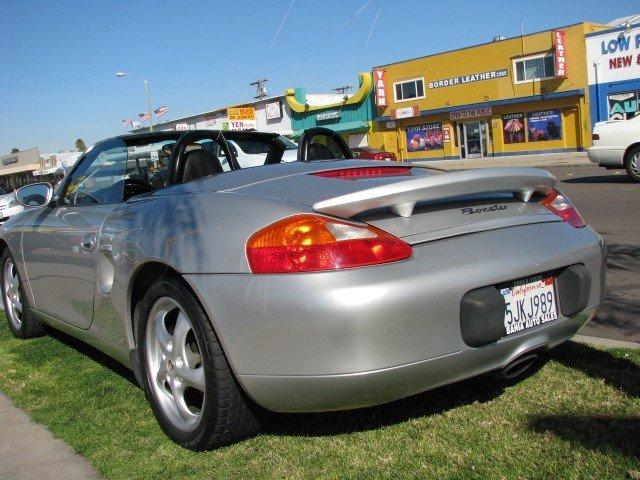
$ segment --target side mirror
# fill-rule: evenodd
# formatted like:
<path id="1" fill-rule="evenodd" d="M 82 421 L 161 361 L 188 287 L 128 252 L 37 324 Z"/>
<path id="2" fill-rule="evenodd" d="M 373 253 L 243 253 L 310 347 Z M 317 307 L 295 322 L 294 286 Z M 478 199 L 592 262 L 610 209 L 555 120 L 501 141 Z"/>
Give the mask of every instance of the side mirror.
<path id="1" fill-rule="evenodd" d="M 47 204 L 51 201 L 53 194 L 53 187 L 47 183 L 35 183 L 19 188 L 15 193 L 17 201 L 23 206 L 28 207 L 42 206 Z"/>

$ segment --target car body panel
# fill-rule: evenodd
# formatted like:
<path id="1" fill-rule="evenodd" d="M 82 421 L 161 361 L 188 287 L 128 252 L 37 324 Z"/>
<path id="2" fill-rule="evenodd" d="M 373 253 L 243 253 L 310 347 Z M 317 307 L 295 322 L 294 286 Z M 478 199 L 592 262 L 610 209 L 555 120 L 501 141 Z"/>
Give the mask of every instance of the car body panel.
<path id="1" fill-rule="evenodd" d="M 640 143 L 640 115 L 625 121 L 615 120 L 596 123 L 593 130 L 593 134 L 600 137 L 593 140 L 593 146 L 587 150 L 589 159 L 593 162 L 605 167 L 624 167 L 625 155 L 627 150 L 631 145 Z"/>
<path id="2" fill-rule="evenodd" d="M 53 316 L 64 320 L 80 328 L 89 328 L 93 319 L 97 249 L 87 251 L 82 248 L 82 242 L 91 238 L 96 240 L 106 217 L 117 206 L 107 204 L 102 205 L 62 206 L 55 209 L 48 208 L 40 210 L 33 218 L 31 225 L 23 230 L 22 242 L 23 260 L 26 262 L 30 288 L 34 297 L 34 308 Z"/>

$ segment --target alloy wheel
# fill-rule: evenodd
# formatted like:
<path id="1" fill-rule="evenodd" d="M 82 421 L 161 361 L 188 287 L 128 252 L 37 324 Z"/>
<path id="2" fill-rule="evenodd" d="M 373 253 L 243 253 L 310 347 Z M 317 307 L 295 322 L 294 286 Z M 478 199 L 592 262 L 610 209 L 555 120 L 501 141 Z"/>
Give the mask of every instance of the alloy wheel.
<path id="1" fill-rule="evenodd" d="M 190 320 L 184 311 L 174 299 L 169 297 L 162 297 L 157 300 L 151 308 L 146 328 L 146 365 L 149 381 L 154 395 L 161 410 L 174 427 L 185 432 L 192 431 L 199 425 L 205 400 L 205 374 L 201 350 Z"/>
<path id="2" fill-rule="evenodd" d="M 630 159 L 629 166 L 631 170 L 636 177 L 640 177 L 640 151 L 639 151 Z"/>
<path id="3" fill-rule="evenodd" d="M 7 310 L 7 314 L 12 325 L 18 331 L 22 325 L 22 313 L 23 309 L 22 300 L 22 296 L 20 286 L 20 282 L 17 270 L 13 261 L 10 257 L 6 259 L 3 271 L 3 293 Z"/>

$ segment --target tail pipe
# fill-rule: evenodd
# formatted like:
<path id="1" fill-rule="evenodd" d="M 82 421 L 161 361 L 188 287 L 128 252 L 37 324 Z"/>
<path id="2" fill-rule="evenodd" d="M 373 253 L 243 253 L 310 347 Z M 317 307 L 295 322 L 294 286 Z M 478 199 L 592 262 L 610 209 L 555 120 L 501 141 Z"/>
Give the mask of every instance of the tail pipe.
<path id="1" fill-rule="evenodd" d="M 544 352 L 548 348 L 545 346 L 543 347 L 538 347 L 534 349 L 526 351 L 517 356 L 499 370 L 498 373 L 501 378 L 508 380 L 512 380 L 522 375 L 538 362 Z"/>

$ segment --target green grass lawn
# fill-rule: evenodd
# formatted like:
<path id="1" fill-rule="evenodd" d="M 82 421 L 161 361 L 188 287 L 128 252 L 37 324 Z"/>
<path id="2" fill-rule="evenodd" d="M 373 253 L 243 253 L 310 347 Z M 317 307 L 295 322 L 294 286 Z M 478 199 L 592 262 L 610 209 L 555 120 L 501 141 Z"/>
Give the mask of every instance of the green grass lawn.
<path id="1" fill-rule="evenodd" d="M 569 342 L 551 353 L 551 361 L 534 375 L 513 386 L 505 386 L 492 377 L 481 377 L 384 406 L 358 411 L 327 414 L 275 416 L 262 434 L 252 439 L 215 451 L 194 454 L 171 443 L 159 429 L 141 390 L 134 383 L 130 374 L 106 357 L 60 334 L 24 342 L 12 338 L 0 313 L 0 390 L 90 461 L 107 478 L 127 479 L 176 478 L 421 478 L 497 479 L 568 478 L 640 478 L 640 350 L 603 350 Z"/>

